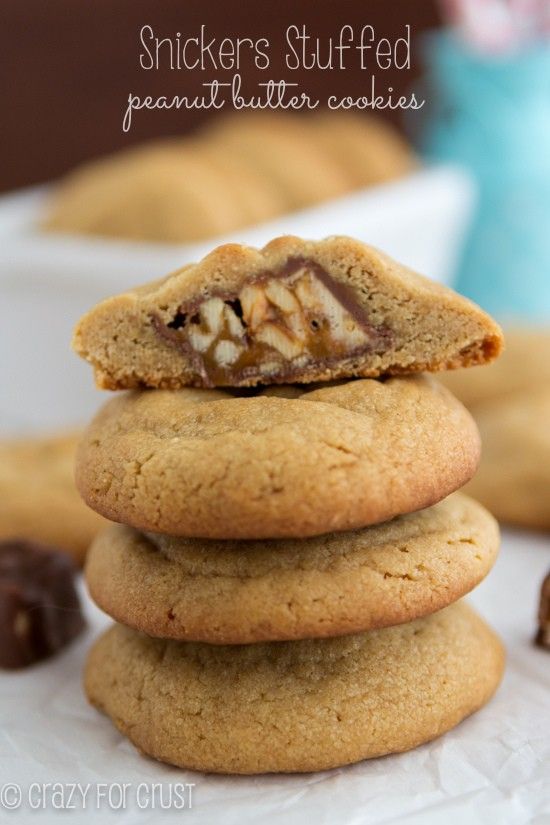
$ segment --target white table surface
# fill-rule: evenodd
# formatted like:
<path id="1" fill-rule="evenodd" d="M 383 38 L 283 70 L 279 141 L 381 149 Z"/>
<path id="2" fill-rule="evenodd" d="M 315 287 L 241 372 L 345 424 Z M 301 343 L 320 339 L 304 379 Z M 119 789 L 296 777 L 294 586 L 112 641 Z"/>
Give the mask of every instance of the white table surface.
<path id="1" fill-rule="evenodd" d="M 101 823 L 220 823 L 224 825 L 317 823 L 356 825 L 385 823 L 517 825 L 523 823 L 550 824 L 550 654 L 532 646 L 539 586 L 550 565 L 550 538 L 524 533 L 506 532 L 497 566 L 470 599 L 501 634 L 509 651 L 505 680 L 491 704 L 440 739 L 415 751 L 320 774 L 254 777 L 221 777 L 177 770 L 143 757 L 116 732 L 109 721 L 86 704 L 81 687 L 81 673 L 87 649 L 107 619 L 85 598 L 90 627 L 80 641 L 53 660 L 19 673 L 0 673 L 0 783 L 18 783 L 22 790 L 21 807 L 16 811 L 0 810 L 0 821 L 48 822 L 87 822 L 101 815 Z M 26 795 L 32 783 L 92 783 L 86 810 L 77 804 L 77 811 L 30 810 Z M 192 783 L 192 809 L 183 810 L 136 807 L 139 784 L 161 782 L 167 795 L 170 783 Z M 125 810 L 111 810 L 107 801 L 95 804 L 96 783 L 130 783 Z M 139 792 L 142 805 L 153 793 L 148 790 Z"/>

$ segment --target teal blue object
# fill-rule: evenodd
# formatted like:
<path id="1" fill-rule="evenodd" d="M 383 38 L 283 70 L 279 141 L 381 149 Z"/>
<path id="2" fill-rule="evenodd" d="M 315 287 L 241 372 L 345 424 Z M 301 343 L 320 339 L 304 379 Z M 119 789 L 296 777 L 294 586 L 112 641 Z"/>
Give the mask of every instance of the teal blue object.
<path id="1" fill-rule="evenodd" d="M 421 139 L 422 149 L 428 160 L 461 162 L 473 172 L 479 186 L 479 201 L 455 284 L 457 289 L 503 320 L 514 319 L 550 320 L 550 47 L 544 43 L 526 52 L 504 57 L 485 57 L 473 52 L 448 33 L 429 35 L 425 43 L 427 114 Z"/>

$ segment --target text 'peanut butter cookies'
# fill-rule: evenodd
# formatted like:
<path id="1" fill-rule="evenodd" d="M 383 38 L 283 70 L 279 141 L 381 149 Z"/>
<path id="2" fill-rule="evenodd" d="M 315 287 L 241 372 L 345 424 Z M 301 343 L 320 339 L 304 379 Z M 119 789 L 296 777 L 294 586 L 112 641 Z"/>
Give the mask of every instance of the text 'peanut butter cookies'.
<path id="1" fill-rule="evenodd" d="M 145 535 L 125 525 L 111 525 L 96 539 L 87 557 L 86 578 L 93 600 L 117 621 L 153 636 L 221 644 L 245 644 L 254 642 L 338 636 L 407 622 L 446 607 L 479 584 L 495 562 L 499 541 L 497 523 L 479 504 L 457 493 L 434 507 L 370 528 L 307 539 L 253 542 L 180 539 L 158 534 Z"/>
<path id="2" fill-rule="evenodd" d="M 426 377 L 405 377 L 385 380 L 359 380 L 304 393 L 295 399 L 265 395 L 238 399 L 220 391 L 196 390 L 132 392 L 115 398 L 103 407 L 85 432 L 77 455 L 76 481 L 84 500 L 101 514 L 143 530 L 186 536 L 210 538 L 267 538 L 300 537 L 362 527 L 429 506 L 461 487 L 474 474 L 479 458 L 479 436 L 474 421 L 464 407 L 433 379 Z"/>
<path id="3" fill-rule="evenodd" d="M 76 329 L 73 344 L 76 351 L 93 365 L 98 385 L 108 388 L 208 386 L 244 386 L 290 382 L 306 383 L 348 377 L 368 377 L 445 369 L 489 362 L 500 353 L 502 342 L 500 329 L 487 315 L 469 301 L 397 264 L 382 253 L 351 238 L 335 237 L 314 243 L 290 236 L 276 239 L 261 250 L 233 244 L 218 247 L 198 264 L 189 265 L 162 280 L 104 301 L 82 318 Z"/>
<path id="4" fill-rule="evenodd" d="M 281 642 L 229 647 L 153 639 L 120 625 L 113 626 L 93 647 L 87 664 L 85 686 L 90 701 L 106 713 L 142 752 L 168 763 L 209 772 L 247 774 L 323 770 L 369 758 L 411 749 L 444 733 L 486 703 L 499 685 L 505 656 L 498 638 L 466 604 L 458 603 L 430 616 L 407 624 L 334 639 Z"/>

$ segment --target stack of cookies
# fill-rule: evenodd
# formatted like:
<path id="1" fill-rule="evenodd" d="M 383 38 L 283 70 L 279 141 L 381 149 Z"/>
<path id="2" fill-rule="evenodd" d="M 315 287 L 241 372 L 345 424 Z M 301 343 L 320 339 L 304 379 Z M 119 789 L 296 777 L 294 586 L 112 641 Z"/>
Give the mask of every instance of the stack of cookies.
<path id="1" fill-rule="evenodd" d="M 77 486 L 88 505 L 114 522 L 93 543 L 85 571 L 93 599 L 118 622 L 100 638 L 90 653 L 85 680 L 87 695 L 143 753 L 185 768 L 244 774 L 319 770 L 414 747 L 448 730 L 484 704 L 499 685 L 504 655 L 496 635 L 460 599 L 488 574 L 498 550 L 498 529 L 492 517 L 479 505 L 456 491 L 473 476 L 479 459 L 479 436 L 471 415 L 447 390 L 422 372 L 484 363 L 499 355 L 501 330 L 473 304 L 407 270 L 373 249 L 345 237 L 311 243 L 286 236 L 259 251 L 230 244 L 161 281 L 103 302 L 82 319 L 75 334 L 75 349 L 93 364 L 99 386 L 130 390 L 107 403 L 86 431 L 77 456 Z"/>

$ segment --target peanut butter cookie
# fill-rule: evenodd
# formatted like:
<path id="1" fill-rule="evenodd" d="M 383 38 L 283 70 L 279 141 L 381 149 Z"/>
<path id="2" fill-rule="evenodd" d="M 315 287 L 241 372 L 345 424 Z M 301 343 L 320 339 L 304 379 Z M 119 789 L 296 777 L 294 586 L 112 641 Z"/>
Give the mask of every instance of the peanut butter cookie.
<path id="1" fill-rule="evenodd" d="M 496 636 L 470 608 L 460 602 L 426 618 L 398 626 L 335 639 L 277 642 L 229 647 L 154 639 L 117 624 L 94 645 L 86 667 L 85 686 L 89 699 L 145 754 L 180 767 L 219 773 L 250 774 L 323 770 L 373 757 L 409 750 L 446 732 L 489 700 L 501 680 L 504 658 L 502 645 Z"/>
<path id="2" fill-rule="evenodd" d="M 245 644 L 254 642 L 338 636 L 406 622 L 446 607 L 479 584 L 495 562 L 499 541 L 497 523 L 479 504 L 458 493 L 430 508 L 358 531 L 335 533 L 308 539 L 269 541 L 210 541 L 141 533 L 123 525 L 111 525 L 97 537 L 87 556 L 86 579 L 94 601 L 117 621 L 153 636 L 221 644 Z"/>
<path id="3" fill-rule="evenodd" d="M 324 112 L 312 116 L 309 123 L 315 137 L 330 155 L 339 162 L 346 171 L 352 189 L 377 185 L 408 175 L 418 168 L 419 164 L 410 145 L 389 123 L 376 115 L 347 112 Z"/>
<path id="4" fill-rule="evenodd" d="M 196 241 L 223 234 L 261 219 L 269 205 L 258 201 L 258 214 L 251 214 L 249 200 L 251 183 L 249 172 L 242 173 L 240 189 L 235 187 L 234 163 L 227 172 L 223 164 L 215 164 L 191 142 L 164 140 L 129 149 L 87 164 L 76 170 L 61 183 L 49 204 L 42 228 L 49 231 L 97 235 L 124 239 L 176 243 Z M 241 198 L 241 188 L 248 194 Z"/>
<path id="5" fill-rule="evenodd" d="M 529 528 L 550 530 L 550 386 L 546 386 L 489 401 L 475 407 L 475 414 L 483 438 L 483 456 L 478 472 L 469 485 L 468 492 L 490 509 L 495 516 L 503 522 Z"/>
<path id="6" fill-rule="evenodd" d="M 87 548 L 96 534 L 105 524 L 104 520 L 84 504 L 79 496 L 74 483 L 74 459 L 79 436 L 75 434 L 47 437 L 31 437 L 0 442 L 0 539 L 23 538 L 64 550 L 79 564 L 83 563 Z"/>
<path id="7" fill-rule="evenodd" d="M 362 527 L 434 504 L 463 485 L 474 474 L 479 458 L 479 436 L 472 418 L 462 405 L 431 377 L 413 376 L 382 380 L 364 379 L 302 392 L 297 398 L 266 395 L 235 397 L 221 391 L 186 389 L 178 391 L 135 391 L 118 396 L 105 405 L 86 430 L 77 455 L 76 478 L 81 495 L 92 508 L 111 519 L 145 530 L 183 536 L 227 539 L 301 537 Z"/>

